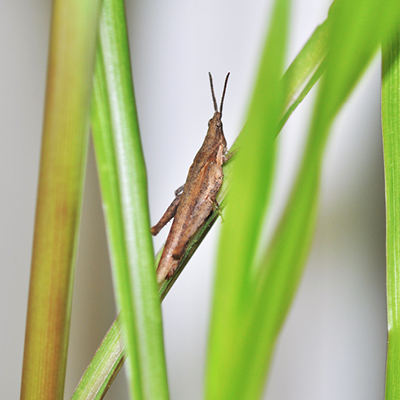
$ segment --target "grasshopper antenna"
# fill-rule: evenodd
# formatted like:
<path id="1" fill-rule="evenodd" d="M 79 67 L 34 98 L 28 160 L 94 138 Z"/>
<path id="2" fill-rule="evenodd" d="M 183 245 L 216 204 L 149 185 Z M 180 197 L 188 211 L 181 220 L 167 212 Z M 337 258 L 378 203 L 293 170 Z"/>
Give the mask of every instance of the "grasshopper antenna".
<path id="1" fill-rule="evenodd" d="M 228 72 L 228 73 L 225 80 L 223 92 L 220 105 L 220 113 L 222 117 L 222 113 L 223 103 L 224 99 L 227 85 L 228 79 L 230 75 L 230 72 Z"/>
<path id="2" fill-rule="evenodd" d="M 209 76 L 211 89 L 215 112 L 218 112 L 218 109 L 216 100 L 214 92 L 212 77 L 210 72 L 209 71 Z"/>

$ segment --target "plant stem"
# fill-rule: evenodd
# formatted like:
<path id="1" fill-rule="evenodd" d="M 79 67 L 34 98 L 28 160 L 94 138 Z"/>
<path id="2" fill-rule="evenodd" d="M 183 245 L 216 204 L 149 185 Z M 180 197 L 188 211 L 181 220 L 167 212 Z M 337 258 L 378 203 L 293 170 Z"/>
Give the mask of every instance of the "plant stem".
<path id="1" fill-rule="evenodd" d="M 100 6 L 101 0 L 55 0 L 53 6 L 51 33 L 41 157 L 29 294 L 21 393 L 21 399 L 32 400 L 63 399 L 66 362 L 68 344 L 72 291 L 77 241 L 88 139 L 88 122 L 93 76 L 94 59 Z"/>

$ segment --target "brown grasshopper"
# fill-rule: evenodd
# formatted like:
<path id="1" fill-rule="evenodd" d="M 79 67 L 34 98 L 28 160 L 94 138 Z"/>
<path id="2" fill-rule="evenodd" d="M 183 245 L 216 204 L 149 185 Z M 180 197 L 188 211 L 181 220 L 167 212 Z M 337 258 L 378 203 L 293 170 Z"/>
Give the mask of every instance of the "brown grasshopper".
<path id="1" fill-rule="evenodd" d="M 157 235 L 162 228 L 173 218 L 174 218 L 157 270 L 157 281 L 161 282 L 165 279 L 171 277 L 176 269 L 190 239 L 214 209 L 219 207 L 216 200 L 216 196 L 223 182 L 223 176 L 222 165 L 230 158 L 228 154 L 221 121 L 223 104 L 229 73 L 226 77 L 219 112 L 214 92 L 212 77 L 209 72 L 210 83 L 215 112 L 208 124 L 208 131 L 202 146 L 195 157 L 188 174 L 185 184 L 175 191 L 175 198 L 157 224 L 150 229 L 153 236 Z"/>

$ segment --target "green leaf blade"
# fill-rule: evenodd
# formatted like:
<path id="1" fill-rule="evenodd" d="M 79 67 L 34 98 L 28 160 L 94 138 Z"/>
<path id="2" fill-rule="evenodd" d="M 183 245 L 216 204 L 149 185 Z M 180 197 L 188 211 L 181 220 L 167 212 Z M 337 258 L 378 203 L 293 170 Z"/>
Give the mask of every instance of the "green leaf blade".
<path id="1" fill-rule="evenodd" d="M 275 4 L 270 31 L 265 44 L 255 88 L 249 109 L 246 124 L 235 145 L 239 150 L 232 164 L 232 172 L 230 190 L 227 197 L 228 204 L 225 214 L 225 220 L 222 226 L 217 264 L 217 272 L 214 293 L 214 301 L 209 341 L 206 388 L 206 399 L 223 399 L 248 398 L 245 389 L 248 377 L 241 365 L 243 358 L 243 341 L 239 337 L 248 308 L 249 293 L 254 272 L 252 266 L 269 199 L 274 169 L 275 153 L 275 138 L 278 132 L 278 126 L 283 107 L 283 86 L 281 82 L 286 47 L 289 1 L 278 0 Z"/>
<path id="2" fill-rule="evenodd" d="M 386 247 L 387 269 L 387 300 L 388 322 L 388 345 L 386 377 L 386 387 L 385 400 L 396 400 L 400 395 L 400 367 L 399 363 L 400 351 L 400 314 L 399 310 L 400 298 L 400 288 L 398 284 L 400 272 L 400 210 L 399 206 L 400 190 L 400 99 L 400 60 L 399 56 L 400 44 L 400 35 L 399 31 L 383 46 L 382 57 L 382 124 L 384 155 L 385 173 L 386 208 Z"/>
<path id="3" fill-rule="evenodd" d="M 112 325 L 103 340 L 92 361 L 78 385 L 71 399 L 72 400 L 84 399 L 87 400 L 101 400 L 109 388 L 109 384 L 115 378 L 123 364 L 124 360 L 123 356 L 124 350 L 121 334 L 121 329 L 118 317 Z"/>
<path id="4" fill-rule="evenodd" d="M 129 271 L 129 263 L 124 232 L 124 225 L 123 210 L 121 198 L 116 149 L 112 123 L 112 113 L 109 103 L 109 96 L 102 48 L 99 44 L 96 60 L 96 68 L 94 82 L 94 90 L 92 104 L 92 130 L 104 210 L 111 262 L 114 267 L 116 293 L 126 293 L 119 296 L 117 303 L 119 307 L 127 310 L 132 322 L 125 328 L 128 333 L 124 333 L 135 343 L 130 352 L 130 389 L 136 398 L 142 398 L 142 390 L 140 380 L 140 363 L 137 351 L 136 327 L 134 323 L 132 303 L 130 296 L 131 290 Z M 72 398 L 79 398 L 87 391 L 87 387 L 82 388 Z M 94 387 L 98 380 L 89 384 Z M 102 361 L 98 360 L 100 366 Z"/>
<path id="5" fill-rule="evenodd" d="M 100 30 L 101 54 L 104 70 L 99 76 L 98 93 L 103 95 L 94 107 L 93 120 L 96 154 L 98 160 L 100 177 L 112 263 L 117 303 L 121 311 L 121 323 L 128 360 L 129 385 L 132 399 L 151 398 L 168 399 L 168 392 L 162 332 L 161 312 L 154 270 L 154 259 L 147 198 L 147 182 L 136 111 L 132 81 L 124 8 L 124 2 L 120 0 L 105 0 L 103 10 Z M 109 108 L 109 117 L 101 127 L 102 110 Z"/>

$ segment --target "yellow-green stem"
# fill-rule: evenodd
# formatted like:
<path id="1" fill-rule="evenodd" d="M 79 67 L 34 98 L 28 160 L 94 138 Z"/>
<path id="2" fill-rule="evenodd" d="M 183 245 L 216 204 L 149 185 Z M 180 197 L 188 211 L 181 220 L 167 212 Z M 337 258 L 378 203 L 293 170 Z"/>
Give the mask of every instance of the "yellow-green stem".
<path id="1" fill-rule="evenodd" d="M 30 400 L 63 399 L 74 268 L 88 136 L 88 121 L 99 11 L 101 0 L 54 0 L 53 8 L 42 146 L 32 260 L 21 392 L 21 399 Z"/>

